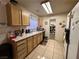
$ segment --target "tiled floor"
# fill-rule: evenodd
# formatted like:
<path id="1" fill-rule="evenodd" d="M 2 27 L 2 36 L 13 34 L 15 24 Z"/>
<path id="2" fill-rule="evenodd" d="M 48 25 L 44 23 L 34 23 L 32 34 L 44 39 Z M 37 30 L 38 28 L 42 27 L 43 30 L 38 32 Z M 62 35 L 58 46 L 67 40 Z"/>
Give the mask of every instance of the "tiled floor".
<path id="1" fill-rule="evenodd" d="M 47 44 L 45 45 L 40 45 L 34 49 L 34 50 L 30 55 L 25 58 L 26 59 L 64 59 L 64 44 L 62 43 L 60 43 L 54 40 L 48 40 Z"/>

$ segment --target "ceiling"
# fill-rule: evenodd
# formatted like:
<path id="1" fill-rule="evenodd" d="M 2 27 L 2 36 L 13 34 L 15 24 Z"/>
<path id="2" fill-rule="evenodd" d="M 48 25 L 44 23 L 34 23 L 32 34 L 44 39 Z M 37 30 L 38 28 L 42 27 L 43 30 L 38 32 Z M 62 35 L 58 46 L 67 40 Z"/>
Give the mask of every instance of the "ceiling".
<path id="1" fill-rule="evenodd" d="M 70 11 L 75 5 L 78 1 L 79 0 L 50 0 L 53 12 L 53 16 L 55 14 L 66 13 Z M 45 0 L 17 0 L 15 1 L 19 1 L 18 2 L 21 6 L 34 13 L 39 16 L 47 16 L 47 13 L 46 12 L 41 5 L 41 2 Z"/>

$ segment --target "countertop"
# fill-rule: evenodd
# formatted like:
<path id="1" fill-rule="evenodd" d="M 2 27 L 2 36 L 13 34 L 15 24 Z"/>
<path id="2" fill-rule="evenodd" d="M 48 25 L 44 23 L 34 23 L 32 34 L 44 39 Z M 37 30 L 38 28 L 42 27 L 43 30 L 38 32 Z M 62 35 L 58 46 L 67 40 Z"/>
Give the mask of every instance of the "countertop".
<path id="1" fill-rule="evenodd" d="M 22 36 L 17 36 L 16 38 L 12 39 L 14 42 L 17 42 L 24 39 L 35 35 L 41 33 L 45 31 L 34 31 L 36 32 L 32 32 L 27 34 L 23 33 Z"/>

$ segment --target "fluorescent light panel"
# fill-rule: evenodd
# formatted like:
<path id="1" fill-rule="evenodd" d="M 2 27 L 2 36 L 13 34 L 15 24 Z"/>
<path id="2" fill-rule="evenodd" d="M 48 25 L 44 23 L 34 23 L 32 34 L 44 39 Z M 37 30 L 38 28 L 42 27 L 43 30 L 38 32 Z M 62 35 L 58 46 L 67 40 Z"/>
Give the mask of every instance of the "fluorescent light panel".
<path id="1" fill-rule="evenodd" d="M 45 2 L 47 3 L 43 3 L 42 5 L 45 10 L 47 13 L 48 14 L 54 13 L 52 11 L 52 9 L 50 3 L 51 2 Z"/>
<path id="2" fill-rule="evenodd" d="M 50 13 L 52 13 L 52 9 L 50 3 L 51 2 L 47 2 L 46 4 Z"/>
<path id="3" fill-rule="evenodd" d="M 49 10 L 48 10 L 46 5 L 44 4 L 42 4 L 43 7 L 48 14 L 49 14 Z"/>

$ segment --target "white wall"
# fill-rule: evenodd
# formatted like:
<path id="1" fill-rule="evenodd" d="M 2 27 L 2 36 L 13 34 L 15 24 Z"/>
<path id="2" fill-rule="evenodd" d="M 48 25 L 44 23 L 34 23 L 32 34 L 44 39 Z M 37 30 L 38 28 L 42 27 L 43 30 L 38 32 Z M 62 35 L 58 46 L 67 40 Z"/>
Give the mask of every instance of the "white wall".
<path id="1" fill-rule="evenodd" d="M 61 28 L 61 24 L 60 26 L 59 23 L 63 23 L 63 20 L 65 23 L 67 19 L 65 18 L 67 18 L 67 14 L 60 14 L 50 17 L 43 17 L 43 27 L 45 28 L 46 32 L 46 36 L 50 37 L 49 36 L 50 33 L 49 32 L 50 28 L 49 30 L 49 20 L 52 19 L 56 19 L 56 34 L 55 37 L 56 35 L 56 40 L 61 41 L 63 40 L 64 32 L 64 28 Z M 48 25 L 45 25 L 46 20 L 48 23 Z"/>
<path id="2" fill-rule="evenodd" d="M 66 19 L 67 15 L 68 14 L 61 14 L 63 15 L 59 15 L 55 18 L 57 19 L 56 24 L 56 40 L 60 41 L 61 43 L 63 41 L 64 37 L 64 29 L 66 28 L 62 28 L 61 24 L 60 26 L 59 23 L 63 23 L 64 20 L 66 23 L 67 17 Z M 64 24 L 65 24 L 65 23 L 64 22 Z"/>
<path id="3" fill-rule="evenodd" d="M 42 19 L 43 23 L 43 27 L 45 30 L 45 35 L 48 36 L 49 39 L 49 31 L 50 33 L 49 28 L 49 19 L 51 18 L 47 17 L 45 17 Z M 47 25 L 44 23 L 47 22 Z"/>
<path id="4" fill-rule="evenodd" d="M 70 35 L 70 42 L 68 55 L 68 59 L 77 59 L 77 55 L 78 47 L 79 37 L 79 2 L 73 9 L 72 11 L 73 17 L 71 20 L 71 24 Z M 77 21 L 78 23 L 76 23 Z"/>
<path id="5" fill-rule="evenodd" d="M 6 23 L 7 23 L 6 14 L 6 10 L 5 5 L 1 4 L 0 5 L 0 23 Z M 2 25 L 0 24 L 0 44 L 5 41 L 6 35 L 6 25 Z"/>

